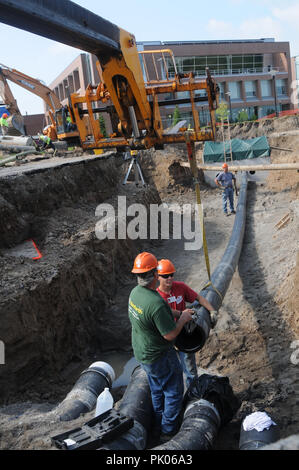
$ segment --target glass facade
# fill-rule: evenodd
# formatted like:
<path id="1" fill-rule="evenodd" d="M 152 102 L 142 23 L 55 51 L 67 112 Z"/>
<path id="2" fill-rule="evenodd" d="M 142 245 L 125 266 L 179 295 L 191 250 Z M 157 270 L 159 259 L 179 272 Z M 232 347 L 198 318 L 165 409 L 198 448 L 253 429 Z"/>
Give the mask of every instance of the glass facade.
<path id="1" fill-rule="evenodd" d="M 287 90 L 288 92 L 287 84 L 287 80 L 285 79 L 276 79 L 276 90 L 277 96 L 287 96 Z"/>
<path id="2" fill-rule="evenodd" d="M 219 87 L 219 97 L 220 101 L 224 101 L 226 100 L 225 97 L 225 84 L 224 82 L 221 82 L 217 83 Z"/>
<path id="3" fill-rule="evenodd" d="M 245 90 L 246 100 L 255 99 L 256 99 L 256 82 L 254 81 L 246 81 L 244 82 Z"/>
<path id="4" fill-rule="evenodd" d="M 206 67 L 209 67 L 212 75 L 226 75 L 237 74 L 258 73 L 263 72 L 263 54 L 244 54 L 242 55 L 226 55 L 204 56 L 176 57 L 175 59 L 178 71 L 181 73 L 187 73 L 194 72 L 196 76 L 206 75 Z M 171 60 L 167 58 L 169 74 L 174 75 L 174 68 Z"/>
<path id="5" fill-rule="evenodd" d="M 261 92 L 262 98 L 272 97 L 272 91 L 271 80 L 261 80 L 260 85 L 261 83 Z"/>
<path id="6" fill-rule="evenodd" d="M 228 82 L 228 88 L 231 95 L 230 94 L 231 101 L 237 100 L 237 101 L 241 100 L 241 83 L 239 82 Z"/>

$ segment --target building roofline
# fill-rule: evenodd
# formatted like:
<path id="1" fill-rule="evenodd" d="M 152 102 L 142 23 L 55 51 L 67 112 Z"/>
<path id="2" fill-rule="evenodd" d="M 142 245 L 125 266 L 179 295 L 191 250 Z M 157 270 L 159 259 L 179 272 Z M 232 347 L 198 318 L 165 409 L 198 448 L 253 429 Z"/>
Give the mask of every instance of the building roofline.
<path id="1" fill-rule="evenodd" d="M 162 45 L 170 45 L 205 44 L 212 44 L 235 43 L 264 43 L 275 42 L 275 38 L 262 38 L 258 39 L 243 39 L 221 40 L 206 40 L 184 41 L 136 41 L 137 45 L 157 46 Z"/>

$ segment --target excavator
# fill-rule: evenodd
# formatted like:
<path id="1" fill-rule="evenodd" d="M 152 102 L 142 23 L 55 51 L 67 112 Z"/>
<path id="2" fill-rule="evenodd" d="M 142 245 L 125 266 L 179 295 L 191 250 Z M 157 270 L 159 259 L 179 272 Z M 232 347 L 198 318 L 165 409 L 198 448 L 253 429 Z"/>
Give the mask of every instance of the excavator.
<path id="1" fill-rule="evenodd" d="M 5 78 L 2 74 L 0 69 L 0 96 L 6 108 L 9 113 L 8 121 L 9 127 L 9 135 L 20 134 L 25 135 L 24 120 L 16 101 L 10 88 Z"/>
<path id="2" fill-rule="evenodd" d="M 164 129 L 161 114 L 162 107 L 172 104 L 179 105 L 187 102 L 191 105 L 194 129 L 188 129 L 188 141 L 193 144 L 197 141 L 214 140 L 216 132 L 215 110 L 218 106 L 219 88 L 207 69 L 206 79 L 197 79 L 193 73 L 181 74 L 177 72 L 175 59 L 171 50 L 147 51 L 138 52 L 134 35 L 69 0 L 60 0 L 59 4 L 50 0 L 0 0 L 1 22 L 68 45 L 93 54 L 97 57 L 97 68 L 100 78 L 100 84 L 89 84 L 83 96 L 73 92 L 70 96 L 70 113 L 72 121 L 77 127 L 82 149 L 105 149 L 110 148 L 138 150 L 152 148 L 163 148 L 164 144 L 168 144 L 185 142 L 187 129 L 183 126 L 175 129 Z M 196 101 L 208 101 L 211 119 L 209 128 L 201 129 Z M 102 113 L 109 113 L 113 132 L 106 138 L 102 133 L 98 117 Z M 58 122 L 63 125 L 63 112 L 60 111 Z M 170 101 L 164 98 L 169 93 L 174 99 Z M 176 99 L 177 94 L 181 95 L 184 91 L 184 99 Z M 56 130 L 59 138 L 59 124 Z M 86 116 L 89 124 L 86 126 Z M 206 96 L 202 97 L 202 91 Z"/>
<path id="3" fill-rule="evenodd" d="M 68 106 L 63 107 L 59 99 L 53 91 L 39 80 L 31 77 L 15 69 L 10 68 L 0 63 L 0 94 L 10 114 L 9 122 L 12 128 L 16 128 L 21 134 L 25 135 L 24 121 L 21 113 L 7 81 L 9 80 L 43 99 L 48 106 L 51 123 L 48 128 L 48 135 L 53 140 L 59 139 L 60 140 L 75 141 L 79 139 L 79 134 L 77 130 L 69 131 L 66 118 L 70 113 Z"/>

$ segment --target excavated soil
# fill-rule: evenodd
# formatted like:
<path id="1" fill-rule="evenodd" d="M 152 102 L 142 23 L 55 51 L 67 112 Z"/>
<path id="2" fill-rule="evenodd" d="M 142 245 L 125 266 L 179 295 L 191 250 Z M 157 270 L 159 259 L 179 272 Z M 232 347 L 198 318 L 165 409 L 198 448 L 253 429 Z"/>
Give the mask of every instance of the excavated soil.
<path id="1" fill-rule="evenodd" d="M 95 207 L 102 202 L 109 202 L 116 207 L 118 195 L 128 195 L 129 202 L 158 203 L 194 203 L 194 195 L 189 170 L 180 166 L 179 162 L 186 159 L 184 147 L 169 147 L 166 151 L 142 152 L 142 166 L 148 186 L 144 189 L 131 184 L 123 186 L 121 182 L 127 165 L 118 156 L 110 156 L 106 161 L 97 159 L 3 179 L 0 172 L 1 214 L 1 302 L 0 306 L 1 322 L 0 338 L 6 343 L 6 364 L 0 366 L 1 401 L 0 416 L 0 449 L 54 449 L 49 436 L 80 426 L 93 416 L 92 412 L 62 426 L 55 414 L 55 406 L 65 397 L 81 371 L 95 360 L 102 360 L 110 350 L 130 355 L 130 328 L 127 316 L 127 301 L 129 293 L 135 282 L 129 271 L 136 253 L 144 249 L 151 250 L 159 258 L 171 258 L 177 269 L 176 278 L 185 281 L 198 292 L 206 284 L 207 276 L 202 250 L 184 251 L 184 240 L 145 241 L 135 240 L 99 241 L 95 235 Z M 211 372 L 227 376 L 242 405 L 234 418 L 218 435 L 214 449 L 238 449 L 241 420 L 252 411 L 266 411 L 279 426 L 282 438 L 299 432 L 299 383 L 295 341 L 299 339 L 299 298 L 298 291 L 299 269 L 298 234 L 299 222 L 299 174 L 271 171 L 263 184 L 248 183 L 246 230 L 239 263 L 219 313 L 219 320 L 202 350 L 196 353 L 198 366 Z M 202 183 L 201 190 L 211 269 L 215 269 L 223 254 L 231 233 L 234 216 L 224 217 L 221 210 L 221 194 Z M 267 132 L 270 145 L 290 149 L 294 152 L 272 150 L 272 162 L 297 161 L 299 134 L 282 118 L 281 130 L 276 119 L 267 128 L 266 123 L 236 132 L 239 137 L 255 137 L 250 132 Z M 27 238 L 34 238 L 44 257 L 37 261 L 9 257 L 8 250 Z M 287 213 L 289 221 L 279 230 L 277 224 Z M 113 390 L 115 401 L 121 397 L 122 390 Z M 202 151 L 198 144 L 198 157 Z"/>

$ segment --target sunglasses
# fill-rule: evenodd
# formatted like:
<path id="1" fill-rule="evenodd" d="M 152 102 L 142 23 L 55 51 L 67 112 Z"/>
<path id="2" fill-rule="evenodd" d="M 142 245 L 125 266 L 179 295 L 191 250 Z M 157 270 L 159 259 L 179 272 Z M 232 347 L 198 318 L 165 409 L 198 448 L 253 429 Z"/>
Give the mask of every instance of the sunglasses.
<path id="1" fill-rule="evenodd" d="M 163 274 L 165 275 L 159 274 L 160 278 L 161 277 L 165 279 L 170 278 L 168 277 L 173 277 L 174 275 L 174 273 L 170 273 L 172 274 Z"/>

